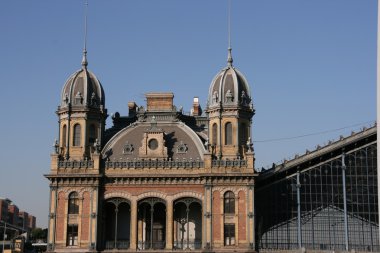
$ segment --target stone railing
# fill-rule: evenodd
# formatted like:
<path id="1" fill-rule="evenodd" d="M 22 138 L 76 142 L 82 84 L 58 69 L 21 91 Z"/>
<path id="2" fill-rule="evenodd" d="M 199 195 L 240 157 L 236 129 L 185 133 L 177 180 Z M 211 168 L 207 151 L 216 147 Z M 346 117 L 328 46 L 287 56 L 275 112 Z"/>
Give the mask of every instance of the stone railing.
<path id="1" fill-rule="evenodd" d="M 212 160 L 212 167 L 243 167 L 247 166 L 247 161 L 245 160 Z"/>
<path id="2" fill-rule="evenodd" d="M 137 160 L 135 161 L 107 161 L 105 162 L 105 166 L 107 169 L 118 168 L 136 169 L 151 168 L 169 169 L 176 168 L 182 168 L 189 169 L 198 168 L 202 168 L 204 167 L 204 163 L 203 161 L 195 160 L 177 160 L 173 161 L 151 160 Z"/>
<path id="3" fill-rule="evenodd" d="M 94 161 L 90 160 L 84 160 L 80 161 L 59 161 L 58 164 L 58 168 L 67 168 L 78 169 L 85 168 L 94 168 Z"/>

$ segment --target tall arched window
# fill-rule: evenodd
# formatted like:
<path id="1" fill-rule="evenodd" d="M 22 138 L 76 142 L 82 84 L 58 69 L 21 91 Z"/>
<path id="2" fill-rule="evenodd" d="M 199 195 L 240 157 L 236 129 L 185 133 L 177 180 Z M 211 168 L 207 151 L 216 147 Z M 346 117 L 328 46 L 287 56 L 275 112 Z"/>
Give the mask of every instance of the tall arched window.
<path id="1" fill-rule="evenodd" d="M 67 128 L 65 124 L 62 129 L 62 139 L 61 141 L 62 147 L 66 147 L 66 142 L 67 140 L 66 141 L 67 132 Z"/>
<path id="2" fill-rule="evenodd" d="M 96 128 L 94 124 L 91 124 L 89 128 L 89 143 L 94 143 L 96 139 Z"/>
<path id="3" fill-rule="evenodd" d="M 214 145 L 218 144 L 217 141 L 217 125 L 215 122 L 212 127 L 212 144 Z"/>
<path id="4" fill-rule="evenodd" d="M 72 192 L 71 194 L 70 192 L 69 199 L 68 210 L 68 214 L 78 214 L 79 212 L 79 202 L 78 193 L 76 192 Z"/>
<path id="5" fill-rule="evenodd" d="M 232 124 L 233 123 L 229 122 L 225 124 L 225 145 L 232 145 Z"/>
<path id="6" fill-rule="evenodd" d="M 234 214 L 235 212 L 235 196 L 233 192 L 231 191 L 227 191 L 224 195 L 224 213 L 227 214 Z"/>
<path id="7" fill-rule="evenodd" d="M 240 137 L 240 141 L 241 143 L 239 144 L 245 145 L 248 139 L 248 130 L 245 123 L 243 123 L 240 125 L 240 129 L 239 133 Z"/>
<path id="8" fill-rule="evenodd" d="M 73 146 L 80 146 L 81 140 L 81 128 L 80 124 L 76 124 L 74 127 L 73 144 Z"/>

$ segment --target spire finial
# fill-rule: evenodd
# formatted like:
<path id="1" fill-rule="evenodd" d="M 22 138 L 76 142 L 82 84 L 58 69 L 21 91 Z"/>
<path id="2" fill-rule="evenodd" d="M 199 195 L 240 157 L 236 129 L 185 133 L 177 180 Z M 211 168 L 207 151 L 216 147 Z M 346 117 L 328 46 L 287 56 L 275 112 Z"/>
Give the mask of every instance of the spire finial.
<path id="1" fill-rule="evenodd" d="M 83 68 L 86 68 L 88 64 L 87 57 L 87 14 L 88 4 L 88 0 L 85 0 L 85 12 L 84 29 L 84 46 L 83 50 L 82 65 Z"/>
<path id="2" fill-rule="evenodd" d="M 233 60 L 232 56 L 231 37 L 231 0 L 228 0 L 228 60 L 227 58 L 228 67 L 232 67 Z"/>

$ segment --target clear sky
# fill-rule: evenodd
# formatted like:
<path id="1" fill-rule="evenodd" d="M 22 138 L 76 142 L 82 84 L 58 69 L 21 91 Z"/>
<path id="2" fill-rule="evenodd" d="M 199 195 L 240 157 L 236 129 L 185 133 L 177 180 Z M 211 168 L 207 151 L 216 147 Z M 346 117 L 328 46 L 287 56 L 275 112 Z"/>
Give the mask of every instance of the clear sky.
<path id="1" fill-rule="evenodd" d="M 234 66 L 244 73 L 250 84 L 256 114 L 253 120 L 252 132 L 256 157 L 256 168 L 266 167 L 314 148 L 342 135 L 346 136 L 362 127 L 372 125 L 376 118 L 376 48 L 377 0 L 233 0 L 231 31 Z M 59 104 L 61 88 L 68 77 L 80 67 L 84 36 L 84 3 L 78 0 L 53 1 L 49 0 L 24 1 L 4 0 L 0 2 L 0 162 L 0 196 L 12 199 L 19 208 L 37 216 L 37 226 L 47 227 L 49 182 L 42 175 L 49 173 L 51 146 L 58 133 L 58 119 L 55 112 Z M 88 10 L 88 68 L 95 73 L 102 83 L 106 94 L 106 106 L 110 115 L 118 110 L 123 115 L 127 114 L 127 102 L 134 100 L 139 105 L 144 105 L 144 93 L 151 91 L 172 91 L 175 95 L 175 104 L 189 111 L 194 96 L 198 96 L 204 108 L 210 83 L 215 74 L 227 64 L 227 0 L 194 0 L 188 1 L 168 0 L 100 1 L 90 0 Z M 314 134 L 308 137 L 296 138 L 291 137 Z M 112 125 L 108 119 L 107 128 Z M 273 139 L 291 138 L 286 140 Z"/>

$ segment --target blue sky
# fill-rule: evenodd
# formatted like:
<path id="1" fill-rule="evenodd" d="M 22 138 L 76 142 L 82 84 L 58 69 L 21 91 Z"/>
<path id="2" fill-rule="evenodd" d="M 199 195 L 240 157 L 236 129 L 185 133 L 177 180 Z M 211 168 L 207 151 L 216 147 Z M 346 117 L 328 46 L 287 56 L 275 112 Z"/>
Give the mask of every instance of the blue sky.
<path id="1" fill-rule="evenodd" d="M 256 113 L 253 119 L 252 133 L 258 169 L 312 149 L 342 135 L 346 136 L 362 127 L 372 125 L 376 118 L 376 42 L 377 0 L 232 0 L 232 42 L 234 66 L 244 73 L 250 84 Z M 58 133 L 58 119 L 55 112 L 59 103 L 61 88 L 68 77 L 80 67 L 84 33 L 84 1 L 73 0 L 57 1 L 40 0 L 34 1 L 17 1 L 5 0 L 0 2 L 0 113 L 2 117 L 0 128 L 0 196 L 12 199 L 20 208 L 37 216 L 37 226 L 47 227 L 49 181 L 43 177 L 49 170 L 52 145 Z M 144 105 L 144 93 L 151 91 L 172 91 L 175 95 L 175 104 L 189 111 L 194 96 L 198 96 L 204 108 L 210 83 L 215 74 L 227 64 L 227 0 L 203 0 L 181 1 L 176 0 L 90 1 L 88 11 L 88 68 L 96 74 L 103 84 L 106 96 L 106 106 L 110 115 L 117 111 L 126 116 L 128 101 L 135 101 L 139 105 Z M 293 137 L 328 131 L 328 133 L 277 141 L 268 140 Z M 331 130 L 345 128 L 336 132 Z M 112 125 L 108 120 L 107 127 Z"/>

